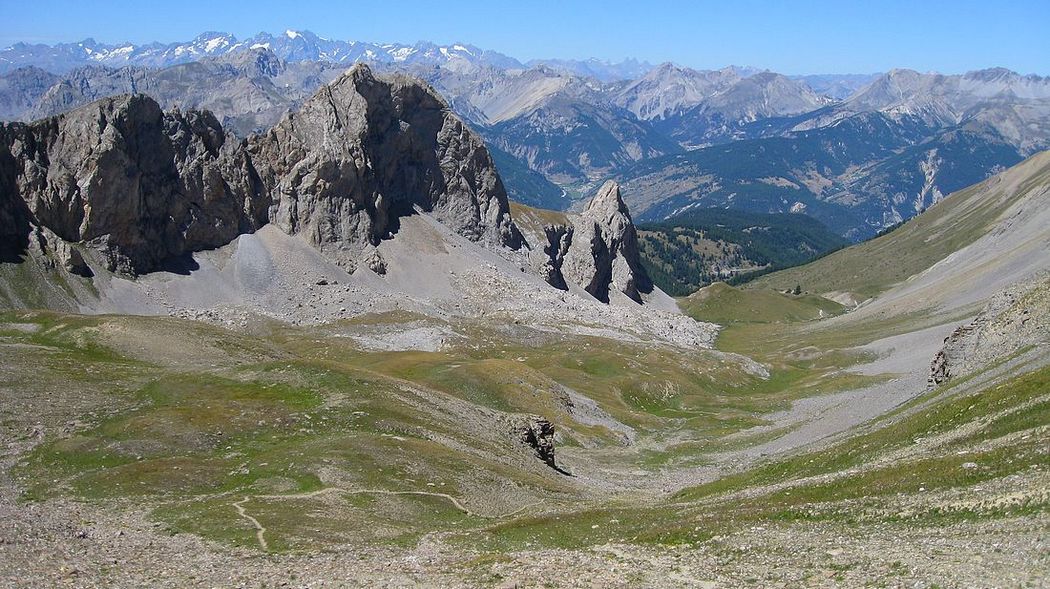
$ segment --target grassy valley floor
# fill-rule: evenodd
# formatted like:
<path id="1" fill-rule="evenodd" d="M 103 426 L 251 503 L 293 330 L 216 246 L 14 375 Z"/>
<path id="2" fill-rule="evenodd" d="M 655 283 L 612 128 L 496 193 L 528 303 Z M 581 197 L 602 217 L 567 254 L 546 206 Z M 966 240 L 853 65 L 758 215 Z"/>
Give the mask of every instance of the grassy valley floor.
<path id="1" fill-rule="evenodd" d="M 260 322 L 238 332 L 177 319 L 7 312 L 0 327 L 0 345 L 5 356 L 0 571 L 5 584 L 92 586 L 377 586 L 833 586 L 1036 586 L 1050 571 L 1047 554 L 1050 376 L 1045 348 L 1027 349 L 984 371 L 919 396 L 929 354 L 901 354 L 919 320 L 850 323 L 839 308 L 802 296 L 781 304 L 768 298 L 790 296 L 725 288 L 683 305 L 690 313 L 726 324 L 716 353 L 387 314 L 309 329 Z M 460 335 L 438 351 L 374 351 L 360 343 L 430 326 Z M 520 426 L 532 413 L 552 421 L 558 432 L 556 472 L 519 441 Z M 936 344 L 943 336 L 933 318 L 921 337 Z M 882 394 L 919 385 L 896 398 Z"/>

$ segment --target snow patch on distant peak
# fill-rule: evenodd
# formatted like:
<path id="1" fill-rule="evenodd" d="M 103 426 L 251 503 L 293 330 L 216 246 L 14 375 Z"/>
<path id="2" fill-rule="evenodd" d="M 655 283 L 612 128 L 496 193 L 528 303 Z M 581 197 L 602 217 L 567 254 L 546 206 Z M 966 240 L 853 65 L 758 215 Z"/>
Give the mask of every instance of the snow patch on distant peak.
<path id="1" fill-rule="evenodd" d="M 260 48 L 265 49 L 269 49 L 271 44 L 267 43 L 256 43 L 250 46 L 251 49 L 258 49 Z"/>
<path id="2" fill-rule="evenodd" d="M 290 39 L 295 39 L 301 36 L 299 32 L 290 29 L 285 31 L 285 35 Z"/>
<path id="3" fill-rule="evenodd" d="M 129 45 L 114 49 L 106 54 L 104 58 L 122 58 L 127 59 L 130 54 L 134 51 L 135 47 L 132 45 Z"/>
<path id="4" fill-rule="evenodd" d="M 217 49 L 229 45 L 229 41 L 223 37 L 217 37 L 206 42 L 205 47 L 205 53 L 212 53 Z"/>
<path id="5" fill-rule="evenodd" d="M 393 56 L 394 61 L 403 61 L 407 60 L 411 56 L 418 51 L 414 48 L 408 47 L 402 47 L 388 52 Z"/>

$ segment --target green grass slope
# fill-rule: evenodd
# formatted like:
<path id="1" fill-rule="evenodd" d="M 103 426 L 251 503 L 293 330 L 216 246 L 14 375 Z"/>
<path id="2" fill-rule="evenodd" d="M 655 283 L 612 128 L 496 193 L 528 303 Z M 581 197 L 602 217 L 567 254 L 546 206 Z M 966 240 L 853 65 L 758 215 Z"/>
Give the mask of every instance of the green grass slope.
<path id="1" fill-rule="evenodd" d="M 1044 440 L 1050 420 L 1050 369 L 1044 368 L 994 386 L 972 387 L 964 391 L 941 392 L 860 435 L 821 450 L 804 453 L 680 492 L 665 501 L 649 506 L 606 506 L 569 513 L 560 512 L 495 524 L 479 538 L 493 548 L 510 549 L 537 545 L 576 548 L 616 542 L 633 542 L 684 546 L 711 541 L 756 526 L 774 527 L 803 523 L 811 529 L 847 524 L 852 534 L 922 531 L 931 536 L 947 525 L 971 524 L 1020 517 L 1038 517 L 1050 510 L 1050 497 L 1042 486 L 1050 460 Z M 891 578 L 906 571 L 903 562 L 886 573 Z M 476 533 L 468 541 L 478 542 Z"/>
<path id="2" fill-rule="evenodd" d="M 1020 200 L 1045 192 L 1050 184 L 1050 152 L 1042 152 L 1007 170 L 998 175 L 949 196 L 923 213 L 884 235 L 849 248 L 838 251 L 807 265 L 789 269 L 762 277 L 748 284 L 747 288 L 788 289 L 800 284 L 804 291 L 819 293 L 850 292 L 862 299 L 874 296 L 920 272 L 980 238 L 994 228 L 1009 207 Z"/>
<path id="3" fill-rule="evenodd" d="M 836 314 L 842 311 L 842 305 L 822 297 L 813 295 L 792 295 L 766 290 L 745 290 L 733 287 L 723 283 L 715 283 L 680 301 L 679 305 L 685 313 L 699 320 L 715 322 L 724 325 L 740 323 L 788 323 L 814 320 Z"/>
<path id="4" fill-rule="evenodd" d="M 847 386 L 857 378 L 806 366 L 771 381 L 720 354 L 637 345 L 598 338 L 529 333 L 519 337 L 475 323 L 455 326 L 468 340 L 439 352 L 363 350 L 343 335 L 353 329 L 395 327 L 410 317 L 378 315 L 309 330 L 266 324 L 244 333 L 172 318 L 70 315 L 50 312 L 8 311 L 0 313 L 0 350 L 8 364 L 0 384 L 7 391 L 0 421 L 20 432 L 22 423 L 59 424 L 18 460 L 12 472 L 26 502 L 65 496 L 98 503 L 121 501 L 141 506 L 169 531 L 193 533 L 231 545 L 261 548 L 254 531 L 237 507 L 263 522 L 268 551 L 297 551 L 349 542 L 412 545 L 428 532 L 486 526 L 536 504 L 562 509 L 603 494 L 547 467 L 519 442 L 513 426 L 525 414 L 542 416 L 557 426 L 559 463 L 584 478 L 605 470 L 630 473 L 640 485 L 664 468 L 701 466 L 704 451 L 721 447 L 723 436 L 764 423 L 763 414 L 784 410 L 800 395 Z M 786 377 L 798 387 L 777 386 Z"/>

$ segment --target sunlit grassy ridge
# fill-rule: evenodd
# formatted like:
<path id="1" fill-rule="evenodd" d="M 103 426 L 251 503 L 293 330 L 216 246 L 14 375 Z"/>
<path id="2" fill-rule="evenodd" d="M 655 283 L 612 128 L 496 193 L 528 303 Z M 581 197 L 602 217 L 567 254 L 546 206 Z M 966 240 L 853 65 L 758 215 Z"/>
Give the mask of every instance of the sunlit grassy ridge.
<path id="1" fill-rule="evenodd" d="M 814 293 L 851 292 L 865 298 L 874 296 L 929 267 L 984 235 L 1011 205 L 1044 189 L 1050 181 L 1050 154 L 1044 152 L 1036 155 L 1001 176 L 997 176 L 951 195 L 896 229 L 882 236 L 846 249 L 838 251 L 804 266 L 789 269 L 759 278 L 747 284 L 746 288 L 785 290 L 800 285 L 803 290 Z"/>
<path id="2" fill-rule="evenodd" d="M 793 295 L 767 290 L 746 290 L 733 287 L 723 283 L 715 283 L 681 300 L 679 305 L 685 313 L 700 320 L 715 322 L 723 325 L 739 323 L 779 323 L 807 321 L 831 316 L 843 312 L 842 305 L 822 297 L 811 295 Z"/>

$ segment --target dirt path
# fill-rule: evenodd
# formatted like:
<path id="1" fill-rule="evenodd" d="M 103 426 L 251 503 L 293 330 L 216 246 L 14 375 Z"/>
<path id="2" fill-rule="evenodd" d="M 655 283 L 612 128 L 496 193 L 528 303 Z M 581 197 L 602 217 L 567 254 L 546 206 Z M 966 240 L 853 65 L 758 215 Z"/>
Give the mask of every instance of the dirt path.
<path id="1" fill-rule="evenodd" d="M 252 523 L 256 530 L 256 537 L 263 551 L 268 551 L 268 545 L 264 536 L 266 529 L 258 520 L 247 513 L 243 506 L 245 502 L 249 501 L 250 497 L 247 496 L 242 499 L 232 504 L 242 518 L 246 519 Z"/>
<path id="2" fill-rule="evenodd" d="M 469 516 L 485 519 L 503 519 L 516 516 L 527 509 L 542 502 L 536 502 L 525 505 L 510 513 L 499 515 L 488 515 L 475 512 L 466 507 L 454 496 L 444 493 L 424 491 L 397 491 L 378 489 L 346 489 L 338 487 L 330 487 L 319 490 L 295 494 L 282 494 L 246 496 L 242 499 L 231 504 L 237 511 L 239 516 L 249 521 L 255 528 L 258 542 L 263 551 L 269 551 L 268 544 L 265 539 L 266 528 L 255 518 L 248 514 L 243 505 L 253 498 L 271 500 L 307 499 L 335 493 L 346 495 L 364 494 L 387 495 L 412 495 L 436 497 L 447 500 L 458 510 Z"/>

